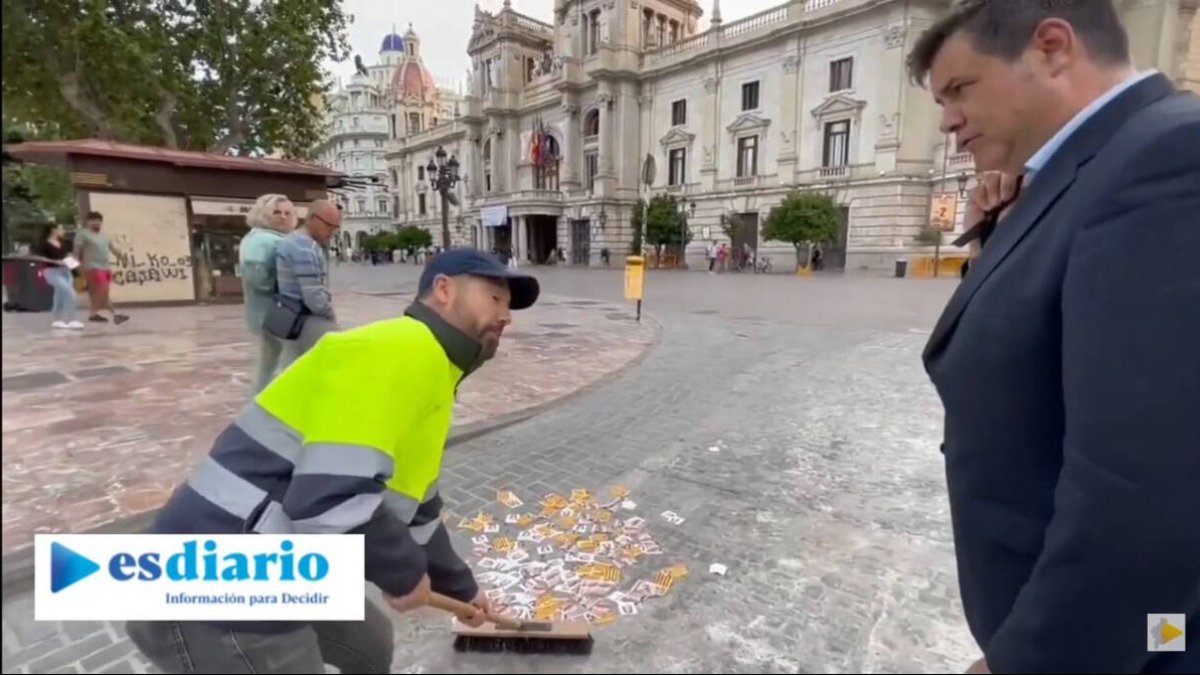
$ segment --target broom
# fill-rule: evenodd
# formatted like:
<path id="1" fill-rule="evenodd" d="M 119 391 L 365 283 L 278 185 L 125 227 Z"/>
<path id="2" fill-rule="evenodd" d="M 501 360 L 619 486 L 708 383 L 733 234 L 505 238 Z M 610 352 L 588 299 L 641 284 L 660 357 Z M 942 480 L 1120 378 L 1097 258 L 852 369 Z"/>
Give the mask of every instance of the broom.
<path id="1" fill-rule="evenodd" d="M 491 624 L 473 628 L 455 620 L 453 631 L 455 635 L 454 650 L 461 652 L 508 652 L 544 654 L 589 655 L 594 642 L 588 623 L 572 622 L 538 622 L 522 621 L 489 613 L 486 617 Z M 478 611 L 474 606 L 437 593 L 431 593 L 429 603 L 432 607 L 458 615 L 466 615 Z"/>

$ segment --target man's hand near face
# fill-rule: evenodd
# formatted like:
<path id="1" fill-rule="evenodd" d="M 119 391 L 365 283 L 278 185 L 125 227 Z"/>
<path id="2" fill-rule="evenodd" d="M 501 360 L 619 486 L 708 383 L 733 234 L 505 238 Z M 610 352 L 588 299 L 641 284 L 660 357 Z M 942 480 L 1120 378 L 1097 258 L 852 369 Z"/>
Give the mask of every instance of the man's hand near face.
<path id="1" fill-rule="evenodd" d="M 996 171 L 988 171 L 980 175 L 977 179 L 977 185 L 971 192 L 969 199 L 964 222 L 968 229 L 979 223 L 987 213 L 994 210 L 1004 204 L 1013 201 L 1018 192 L 1018 177 L 1011 174 L 1007 174 Z"/>

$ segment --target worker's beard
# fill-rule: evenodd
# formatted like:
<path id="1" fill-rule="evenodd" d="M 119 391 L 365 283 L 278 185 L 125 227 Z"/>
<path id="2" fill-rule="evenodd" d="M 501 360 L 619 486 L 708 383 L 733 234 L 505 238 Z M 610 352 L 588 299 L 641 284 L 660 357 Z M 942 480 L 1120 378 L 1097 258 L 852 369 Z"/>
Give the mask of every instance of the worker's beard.
<path id="1" fill-rule="evenodd" d="M 481 347 L 480 359 L 484 360 L 489 360 L 493 358 L 498 349 L 501 333 L 501 329 L 490 328 L 486 328 L 478 334 L 477 340 Z"/>

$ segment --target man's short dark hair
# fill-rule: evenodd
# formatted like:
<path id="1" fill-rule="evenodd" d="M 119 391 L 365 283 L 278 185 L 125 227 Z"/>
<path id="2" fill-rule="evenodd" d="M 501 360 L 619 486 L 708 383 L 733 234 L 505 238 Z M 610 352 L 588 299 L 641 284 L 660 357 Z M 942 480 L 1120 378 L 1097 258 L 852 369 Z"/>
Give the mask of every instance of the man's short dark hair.
<path id="1" fill-rule="evenodd" d="M 103 216 L 100 212 L 96 211 L 89 211 L 86 216 L 85 220 L 87 221 L 96 220 L 103 221 Z"/>
<path id="2" fill-rule="evenodd" d="M 978 52 L 1010 61 L 1016 60 L 1028 44 L 1037 26 L 1046 19 L 1057 18 L 1068 22 L 1096 61 L 1109 65 L 1121 65 L 1130 63 L 1128 37 L 1111 0 L 958 0 L 949 13 L 923 32 L 910 52 L 907 62 L 909 75 L 915 84 L 922 87 L 935 58 L 950 37 L 960 32 L 969 37 L 973 46 Z"/>

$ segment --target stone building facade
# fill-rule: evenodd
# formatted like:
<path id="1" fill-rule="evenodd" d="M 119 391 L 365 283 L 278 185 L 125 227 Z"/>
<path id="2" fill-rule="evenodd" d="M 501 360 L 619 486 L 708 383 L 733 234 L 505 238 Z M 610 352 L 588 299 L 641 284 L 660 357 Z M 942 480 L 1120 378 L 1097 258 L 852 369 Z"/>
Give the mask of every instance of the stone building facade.
<path id="1" fill-rule="evenodd" d="M 473 65 L 471 84 L 461 112 L 448 124 L 395 140 L 387 157 L 399 195 L 399 219 L 440 231 L 440 207 L 424 186 L 423 167 L 439 145 L 460 159 L 466 179 L 457 187 L 461 207 L 450 207 L 451 232 L 457 244 L 512 252 L 520 262 L 542 262 L 560 250 L 567 264 L 619 265 L 632 240 L 631 214 L 637 199 L 667 192 L 682 200 L 692 241 L 685 253 L 689 266 L 705 265 L 705 246 L 715 239 L 771 257 L 776 269 L 789 269 L 794 259 L 791 245 L 761 239 L 762 224 L 770 210 L 792 188 L 830 193 L 843 215 L 838 241 L 824 250 L 826 268 L 883 269 L 897 257 L 929 255 L 934 248 L 917 244 L 914 237 L 929 223 L 935 195 L 955 197 L 956 231 L 961 231 L 962 191 L 971 187 L 972 158 L 955 150 L 938 131 L 938 112 L 928 92 L 907 82 L 904 61 L 915 38 L 949 5 L 949 0 L 793 0 L 735 22 L 723 22 L 715 2 L 707 29 L 697 31 L 703 9 L 693 0 L 557 0 L 549 23 L 520 14 L 507 2 L 495 14 L 477 10 L 468 49 Z M 1121 0 L 1138 68 L 1159 68 L 1185 86 L 1197 85 L 1196 0 Z M 554 160 L 539 166 L 530 161 L 530 137 L 539 127 L 548 133 Z"/>
<path id="2" fill-rule="evenodd" d="M 364 67 L 365 72 L 359 71 L 343 86 L 339 86 L 329 100 L 328 136 L 318 151 L 321 164 L 348 175 L 347 186 L 338 191 L 337 198 L 343 209 L 343 224 L 338 247 L 347 250 L 359 248 L 365 235 L 394 229 L 398 223 L 399 203 L 397 187 L 400 183 L 389 171 L 386 155 L 389 143 L 450 121 L 461 98 L 453 89 L 438 86 L 421 59 L 420 38 L 411 26 L 402 37 L 394 31 L 383 38 L 376 64 Z"/>

